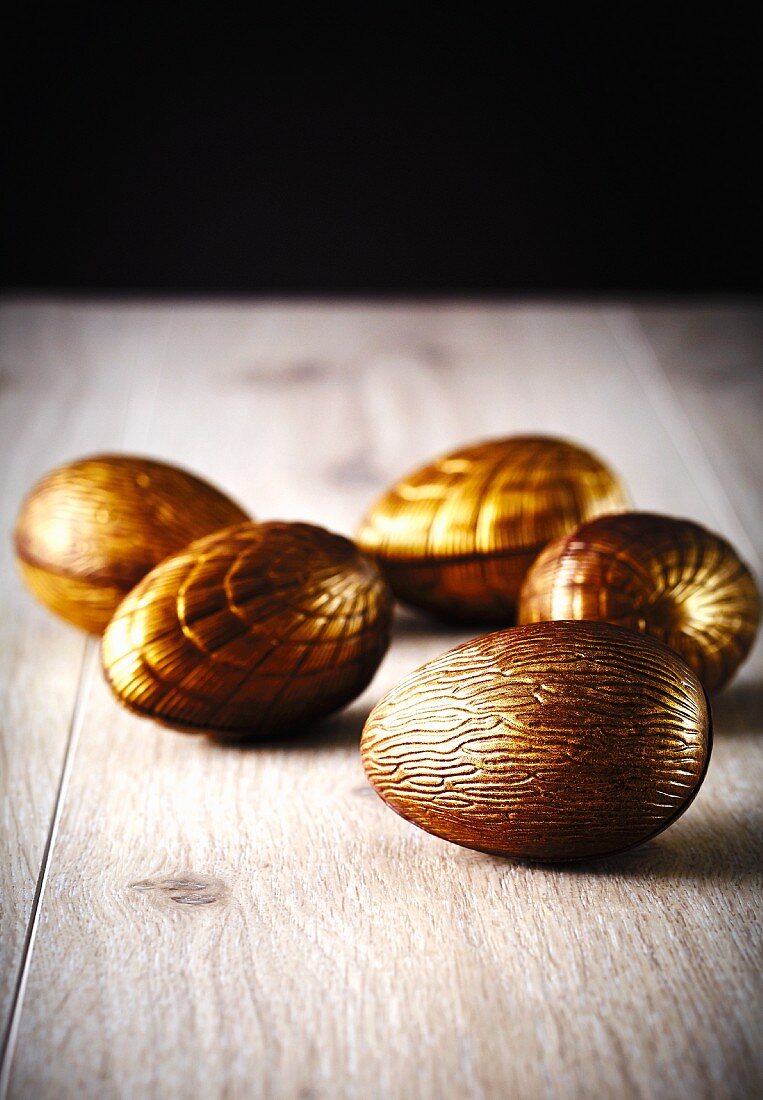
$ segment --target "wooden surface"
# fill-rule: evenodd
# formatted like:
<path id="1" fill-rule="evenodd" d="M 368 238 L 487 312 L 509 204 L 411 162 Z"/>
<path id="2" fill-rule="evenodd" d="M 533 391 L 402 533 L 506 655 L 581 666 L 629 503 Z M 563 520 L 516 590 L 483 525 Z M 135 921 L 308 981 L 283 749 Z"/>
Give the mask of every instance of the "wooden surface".
<path id="1" fill-rule="evenodd" d="M 716 743 L 707 781 L 687 815 L 643 849 L 595 865 L 557 870 L 478 855 L 420 832 L 387 810 L 364 781 L 356 744 L 369 707 L 409 670 L 467 636 L 401 613 L 393 646 L 370 690 L 343 714 L 279 747 L 236 749 L 163 729 L 118 709 L 100 677 L 96 645 L 48 615 L 25 594 L 12 566 L 8 535 L 23 492 L 50 466 L 91 451 L 123 448 L 177 461 L 216 481 L 261 518 L 304 518 L 349 534 L 373 496 L 409 467 L 461 442 L 514 431 L 557 432 L 590 445 L 620 470 L 638 506 L 692 517 L 726 535 L 761 578 L 761 311 L 750 305 L 679 308 L 512 305 L 86 304 L 7 302 L 1 311 L 0 418 L 2 501 L 0 659 L 2 742 L 2 964 L 0 1006 L 6 1031 L 2 1086 L 13 1097 L 233 1097 L 357 1098 L 544 1097 L 750 1097 L 760 1091 L 760 932 L 763 651 L 760 642 L 739 678 L 715 703 Z"/>

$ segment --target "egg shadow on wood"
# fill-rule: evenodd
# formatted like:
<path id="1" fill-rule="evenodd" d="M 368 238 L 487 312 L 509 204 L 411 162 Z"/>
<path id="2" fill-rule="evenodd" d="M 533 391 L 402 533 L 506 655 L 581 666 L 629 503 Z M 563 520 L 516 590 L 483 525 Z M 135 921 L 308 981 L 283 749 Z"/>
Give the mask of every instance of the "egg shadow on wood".
<path id="1" fill-rule="evenodd" d="M 757 722 L 758 731 L 763 733 L 763 721 L 760 716 L 763 715 L 763 681 L 735 681 L 719 694 L 711 696 L 711 704 L 714 734 L 723 737 L 732 737 L 736 734 L 751 732 Z M 743 728 L 739 730 L 740 720 Z"/>
<path id="2" fill-rule="evenodd" d="M 758 807 L 745 809 L 740 807 L 737 815 L 724 814 L 709 821 L 702 818 L 688 818 L 676 832 L 672 830 L 637 848 L 601 859 L 567 864 L 525 864 L 528 868 L 561 874 L 624 878 L 640 881 L 723 883 L 760 879 L 763 869 L 763 810 Z"/>
<path id="3" fill-rule="evenodd" d="M 207 731 L 207 735 L 216 747 L 244 752 L 281 750 L 285 752 L 314 751 L 329 751 L 345 748 L 358 748 L 362 731 L 369 714 L 376 701 L 369 703 L 351 704 L 344 710 L 313 723 L 306 723 L 299 728 L 266 738 L 262 737 L 247 738 L 244 732 L 238 740 L 235 735 L 223 732 Z"/>
<path id="4" fill-rule="evenodd" d="M 462 640 L 476 637 L 515 625 L 515 621 L 458 621 L 448 620 L 431 615 L 424 611 L 418 611 L 397 605 L 392 631 L 393 640 L 432 638 L 442 639 L 444 645 L 456 645 Z"/>

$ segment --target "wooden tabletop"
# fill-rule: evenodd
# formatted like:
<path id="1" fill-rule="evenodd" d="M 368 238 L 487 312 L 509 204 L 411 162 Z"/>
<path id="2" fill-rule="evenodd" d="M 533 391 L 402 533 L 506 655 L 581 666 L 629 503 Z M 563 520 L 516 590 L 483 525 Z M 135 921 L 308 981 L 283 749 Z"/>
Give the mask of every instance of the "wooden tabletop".
<path id="1" fill-rule="evenodd" d="M 369 707 L 404 674 L 467 636 L 401 612 L 390 652 L 368 692 L 343 713 L 279 747 L 231 748 L 162 728 L 121 710 L 102 681 L 97 643 L 52 617 L 26 593 L 13 567 L 9 533 L 22 496 L 46 469 L 83 454 L 119 449 L 170 459 L 213 479 L 260 518 L 304 518 L 349 534 L 377 493 L 412 466 L 462 442 L 516 432 L 557 433 L 591 446 L 622 474 L 638 507 L 694 518 L 729 538 L 761 578 L 763 451 L 761 444 L 763 312 L 751 303 L 673 307 L 518 304 L 73 303 L 10 300 L 1 308 L 0 419 L 2 502 L 0 657 L 2 957 L 0 1023 L 6 1026 L 2 1084 L 14 1098 L 116 1097 L 431 1098 L 748 1098 L 760 1092 L 760 932 L 763 649 L 760 644 L 734 683 L 713 702 L 717 737 L 707 781 L 686 816 L 655 841 L 631 853 L 574 869 L 516 863 L 463 850 L 419 831 L 389 811 L 367 786 L 357 743 Z"/>

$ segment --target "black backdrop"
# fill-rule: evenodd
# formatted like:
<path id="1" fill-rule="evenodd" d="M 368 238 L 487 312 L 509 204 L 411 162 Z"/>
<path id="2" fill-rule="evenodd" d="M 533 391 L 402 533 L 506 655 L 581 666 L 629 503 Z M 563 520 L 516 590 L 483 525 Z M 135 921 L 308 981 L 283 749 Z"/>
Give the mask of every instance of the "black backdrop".
<path id="1" fill-rule="evenodd" d="M 74 4 L 56 16 L 37 10 L 19 17 L 6 39 L 3 283 L 11 288 L 71 291 L 333 293 L 599 293 L 679 291 L 753 291 L 760 288 L 755 157 L 760 122 L 752 76 L 758 65 L 752 28 L 639 15 L 619 22 L 543 9 L 531 20 L 510 16 L 504 24 L 465 22 L 463 12 L 365 19 L 333 12 L 310 18 L 291 8 L 279 28 L 247 23 L 261 11 L 189 3 L 138 7 Z"/>

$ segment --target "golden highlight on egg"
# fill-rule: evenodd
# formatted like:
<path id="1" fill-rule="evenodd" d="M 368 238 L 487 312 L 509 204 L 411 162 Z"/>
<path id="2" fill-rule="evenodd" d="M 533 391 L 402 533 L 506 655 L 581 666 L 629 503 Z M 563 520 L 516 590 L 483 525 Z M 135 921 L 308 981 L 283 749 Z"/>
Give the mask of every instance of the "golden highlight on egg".
<path id="1" fill-rule="evenodd" d="M 157 563 L 201 536 L 250 518 L 241 508 L 211 484 L 176 466 L 135 456 L 104 454 L 78 460 L 51 471 L 33 488 L 22 504 L 14 534 L 17 562 L 27 586 L 44 605 L 64 619 L 92 633 L 101 634 L 123 596 Z"/>
<path id="2" fill-rule="evenodd" d="M 753 576 L 729 542 L 694 522 L 648 513 L 626 513 L 590 520 L 545 549 L 527 575 L 520 598 L 519 621 L 525 623 L 553 620 L 602 620 L 654 635 L 676 650 L 691 666 L 709 692 L 726 684 L 750 651 L 760 620 L 760 598 Z"/>
<path id="3" fill-rule="evenodd" d="M 518 436 L 469 446 L 451 453 L 407 476 L 382 496 L 368 512 L 357 535 L 358 545 L 378 561 L 399 600 L 450 620 L 513 622 L 520 587 L 529 566 L 544 546 L 590 517 L 627 508 L 626 492 L 617 477 L 601 460 L 577 445 L 559 439 L 534 436 Z"/>
<path id="4" fill-rule="evenodd" d="M 509 857 L 555 862 L 587 859 L 618 853 L 650 839 L 674 822 L 693 800 L 706 773 L 712 740 L 710 712 L 702 686 L 693 672 L 675 652 L 652 637 L 600 622 L 547 622 L 500 631 L 466 643 L 425 664 L 385 696 L 368 718 L 361 740 L 361 754 L 369 780 L 384 801 L 408 821 L 441 838 L 466 847 Z"/>
<path id="5" fill-rule="evenodd" d="M 131 709 L 176 727 L 209 730 L 238 739 L 264 737 L 292 730 L 335 711 L 355 698 L 370 682 L 388 646 L 393 597 L 376 566 L 347 539 L 303 522 L 244 523 L 200 540 L 159 565 L 122 601 L 104 635 L 101 654 L 106 677 L 118 699 Z"/>

